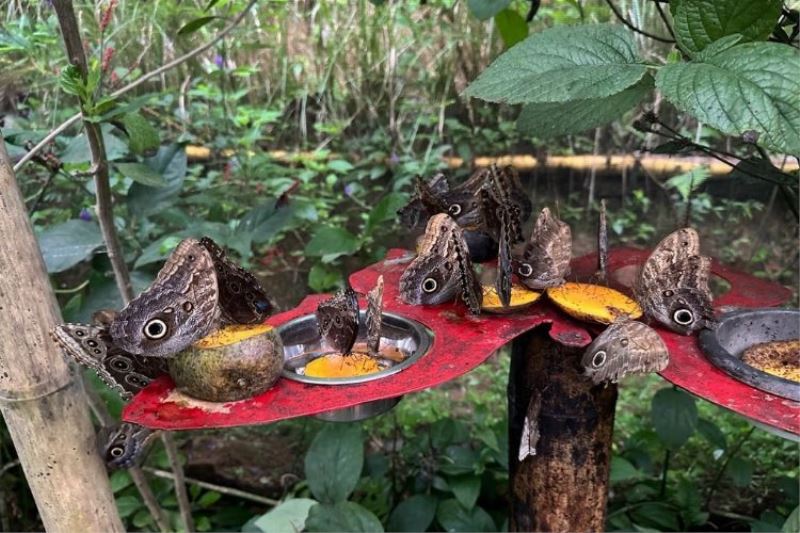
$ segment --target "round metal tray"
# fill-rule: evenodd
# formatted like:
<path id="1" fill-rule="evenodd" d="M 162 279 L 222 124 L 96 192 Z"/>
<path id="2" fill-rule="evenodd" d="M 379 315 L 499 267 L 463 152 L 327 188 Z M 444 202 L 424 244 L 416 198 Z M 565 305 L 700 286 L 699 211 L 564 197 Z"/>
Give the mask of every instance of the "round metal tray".
<path id="1" fill-rule="evenodd" d="M 765 342 L 797 339 L 800 335 L 800 310 L 794 309 L 762 308 L 756 309 L 739 310 L 722 315 L 717 328 L 704 330 L 700 333 L 699 340 L 700 347 L 714 365 L 741 381 L 759 389 L 800 403 L 800 384 L 759 370 L 741 361 L 743 351 L 753 345 Z"/>

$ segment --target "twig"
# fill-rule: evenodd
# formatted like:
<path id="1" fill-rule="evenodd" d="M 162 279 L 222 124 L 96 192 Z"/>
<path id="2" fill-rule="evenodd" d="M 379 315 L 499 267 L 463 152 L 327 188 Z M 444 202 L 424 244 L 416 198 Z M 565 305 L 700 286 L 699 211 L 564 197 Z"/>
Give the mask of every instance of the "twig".
<path id="1" fill-rule="evenodd" d="M 705 503 L 705 508 L 709 508 L 714 494 L 721 478 L 730 462 L 736 455 L 743 445 L 750 437 L 757 427 L 753 425 L 748 432 L 741 438 L 739 440 L 734 447 L 728 454 L 725 460 L 716 474 L 708 492 Z"/>
<path id="2" fill-rule="evenodd" d="M 50 171 L 48 177 L 39 192 L 34 202 L 29 210 L 29 214 L 32 215 L 37 211 L 42 201 L 44 196 L 49 188 L 54 178 L 58 171 Z"/>
<path id="3" fill-rule="evenodd" d="M 222 30 L 210 41 L 167 63 L 156 69 L 141 76 L 132 82 L 113 92 L 110 96 L 116 98 L 128 92 L 154 77 L 158 76 L 209 49 L 228 34 L 241 22 L 252 7 L 259 0 L 250 0 L 243 10 Z M 74 115 L 53 130 L 20 159 L 14 167 L 14 171 L 18 171 L 26 163 L 39 151 L 64 131 L 79 121 L 81 117 L 80 113 Z"/>
<path id="4" fill-rule="evenodd" d="M 652 34 L 637 27 L 625 18 L 615 5 L 613 4 L 611 0 L 606 0 L 606 2 L 617 18 L 626 26 L 635 32 L 660 42 L 667 43 L 675 43 L 675 39 L 669 39 Z"/>
<path id="5" fill-rule="evenodd" d="M 162 442 L 165 448 L 170 466 L 174 474 L 174 482 L 177 499 L 185 531 L 188 533 L 195 531 L 195 527 L 191 512 L 191 507 L 186 489 L 185 475 L 183 470 L 175 443 L 170 433 L 162 431 L 161 436 Z"/>
<path id="6" fill-rule="evenodd" d="M 655 5 L 658 12 L 668 31 L 671 36 L 671 38 L 676 40 L 676 36 L 672 27 L 671 26 L 661 5 L 659 2 L 654 2 Z"/>
<path id="7" fill-rule="evenodd" d="M 264 497 L 234 488 L 218 485 L 189 477 L 185 477 L 185 482 L 191 484 L 207 489 L 215 491 L 224 494 L 248 500 L 262 504 L 272 506 L 278 505 L 280 501 Z M 163 479 L 175 480 L 174 474 L 170 472 L 150 467 L 144 467 L 145 471 Z"/>

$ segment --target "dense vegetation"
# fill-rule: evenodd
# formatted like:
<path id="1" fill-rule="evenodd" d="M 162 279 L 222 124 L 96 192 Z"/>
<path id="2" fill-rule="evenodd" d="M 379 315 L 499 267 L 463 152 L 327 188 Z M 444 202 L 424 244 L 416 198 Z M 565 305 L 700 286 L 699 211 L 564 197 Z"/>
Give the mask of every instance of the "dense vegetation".
<path id="1" fill-rule="evenodd" d="M 728 176 L 713 175 L 706 165 L 685 173 L 652 174 L 641 167 L 618 174 L 537 167 L 522 175 L 537 207 L 556 204 L 576 235 L 576 254 L 593 251 L 594 211 L 600 198 L 608 199 L 613 244 L 649 245 L 689 214 L 709 254 L 760 276 L 798 287 L 797 176 L 780 169 L 800 156 L 800 90 L 784 79 L 797 67 L 797 11 L 779 2 L 760 0 L 719 25 L 693 25 L 693 10 L 715 5 L 725 14 L 735 2 L 621 0 L 359 2 L 262 2 L 210 49 L 118 97 L 110 96 L 128 83 L 208 41 L 248 6 L 246 1 L 150 2 L 76 1 L 90 72 L 88 79 L 68 66 L 55 15 L 48 2 L 7 1 L 0 30 L 0 110 L 6 147 L 15 159 L 80 109 L 101 127 L 108 158 L 116 227 L 136 291 L 147 285 L 170 250 L 182 237 L 208 235 L 228 247 L 261 278 L 283 309 L 295 305 L 306 293 L 332 290 L 351 272 L 382 257 L 389 246 L 412 246 L 414 235 L 398 228 L 394 212 L 407 201 L 414 177 L 448 167 L 445 157 L 469 162 L 478 155 L 603 155 L 650 152 L 744 159 Z M 394 411 L 360 425 L 333 426 L 310 420 L 295 420 L 266 427 L 181 435 L 190 477 L 206 475 L 215 488 L 192 483 L 190 494 L 198 530 L 280 531 L 319 502 L 332 504 L 324 515 L 313 509 L 304 525 L 309 530 L 414 530 L 497 531 L 505 527 L 508 469 L 505 394 L 509 355 L 501 351 L 481 368 L 445 386 L 406 398 Z M 650 377 L 625 381 L 617 409 L 608 528 L 614 530 L 796 530 L 798 495 L 797 445 Z M 95 309 L 121 307 L 98 222 L 89 145 L 79 122 L 60 135 L 17 173 L 66 321 L 86 321 Z M 0 524 L 5 531 L 37 529 L 37 515 L 4 425 L 0 430 Z M 590 78 L 582 92 L 551 91 L 556 75 L 540 64 L 526 73 L 523 60 L 572 47 L 588 49 L 602 68 L 620 68 L 606 85 Z M 125 471 L 111 477 L 120 512 L 129 529 L 152 529 L 154 524 Z M 722 66 L 734 74 L 746 71 L 754 60 L 767 96 L 728 92 L 708 70 Z M 179 528 L 177 505 L 169 480 L 152 477 L 153 489 Z M 623 59 L 602 57 L 600 42 L 621 41 Z M 685 94 L 682 77 L 690 76 L 704 95 L 701 105 Z M 146 465 L 159 471 L 167 466 L 164 451 L 156 447 Z M 121 402 L 97 381 L 96 386 L 117 417 Z M 332 455 L 340 457 L 335 474 L 320 471 Z M 764 109 L 739 113 L 760 97 Z M 659 39 L 626 29 L 620 18 Z M 460 177 L 470 172 L 468 163 L 453 170 Z M 255 457 L 275 449 L 273 462 Z"/>

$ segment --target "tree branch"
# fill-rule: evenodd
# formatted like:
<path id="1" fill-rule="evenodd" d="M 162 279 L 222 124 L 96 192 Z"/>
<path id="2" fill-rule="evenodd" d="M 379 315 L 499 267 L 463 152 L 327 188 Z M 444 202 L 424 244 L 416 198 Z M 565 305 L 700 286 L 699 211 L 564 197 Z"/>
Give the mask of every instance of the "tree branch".
<path id="1" fill-rule="evenodd" d="M 188 483 L 224 494 L 249 500 L 258 503 L 270 506 L 277 506 L 280 502 L 276 500 L 233 488 L 219 485 L 187 477 L 184 479 Z M 174 474 L 164 470 L 157 469 L 150 467 L 144 467 L 145 471 L 161 478 L 174 480 Z"/>
<path id="2" fill-rule="evenodd" d="M 675 43 L 675 39 L 669 39 L 652 34 L 637 27 L 627 20 L 611 0 L 606 0 L 606 2 L 614 14 L 623 24 L 635 32 L 660 42 L 667 43 Z"/>
<path id="3" fill-rule="evenodd" d="M 144 74 L 132 82 L 113 92 L 110 96 L 116 98 L 128 92 L 154 77 L 159 76 L 165 72 L 183 63 L 209 49 L 231 32 L 245 17 L 258 0 L 250 0 L 243 10 L 222 30 L 210 41 L 171 61 L 152 71 Z M 80 120 L 81 113 L 72 116 L 49 133 L 17 162 L 13 171 L 17 171 L 39 151 L 59 135 Z"/>
<path id="4" fill-rule="evenodd" d="M 161 438 L 167 454 L 167 457 L 174 475 L 174 486 L 185 531 L 190 533 L 195 531 L 195 525 L 191 513 L 191 507 L 186 488 L 186 482 L 184 472 L 176 446 L 171 434 L 165 431 L 161 433 Z"/>

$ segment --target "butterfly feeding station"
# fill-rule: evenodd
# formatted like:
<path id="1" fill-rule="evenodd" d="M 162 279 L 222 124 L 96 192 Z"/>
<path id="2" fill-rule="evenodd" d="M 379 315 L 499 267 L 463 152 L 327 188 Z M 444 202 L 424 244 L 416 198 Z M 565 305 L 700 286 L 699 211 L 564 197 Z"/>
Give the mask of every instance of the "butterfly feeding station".
<path id="1" fill-rule="evenodd" d="M 617 385 L 595 385 L 581 374 L 580 362 L 584 350 L 603 327 L 577 321 L 561 312 L 544 298 L 522 312 L 503 315 L 470 315 L 462 303 L 431 306 L 409 306 L 400 299 L 398 291 L 399 278 L 408 263 L 409 252 L 395 248 L 384 260 L 351 275 L 350 283 L 362 295 L 374 287 L 379 276 L 384 277 L 383 309 L 386 317 L 399 317 L 398 329 L 410 324 L 414 339 L 415 361 L 380 379 L 332 386 L 281 378 L 273 388 L 251 399 L 227 403 L 204 403 L 179 394 L 168 375 L 154 381 L 127 405 L 122 416 L 126 421 L 161 430 L 189 430 L 263 424 L 307 415 L 336 421 L 341 413 L 351 420 L 390 408 L 404 395 L 442 384 L 469 372 L 503 346 L 512 343 L 511 367 L 508 385 L 511 530 L 603 530 Z M 670 364 L 660 375 L 680 388 L 783 434 L 799 435 L 800 403 L 748 385 L 713 365 L 701 351 L 697 336 L 686 336 L 656 328 L 669 351 Z M 779 306 L 791 296 L 786 288 L 713 263 L 712 273 L 728 282 L 730 289 L 715 299 L 716 313 L 736 308 L 761 308 Z M 648 257 L 647 251 L 624 248 L 610 251 L 608 267 L 609 286 L 628 292 L 636 270 Z M 538 413 L 538 438 L 535 455 L 520 458 L 519 449 L 526 417 L 532 405 Z M 267 323 L 280 327 L 312 314 L 325 295 L 308 296 L 297 308 L 271 317 Z M 597 270 L 595 254 L 573 260 L 571 279 L 589 280 Z"/>

